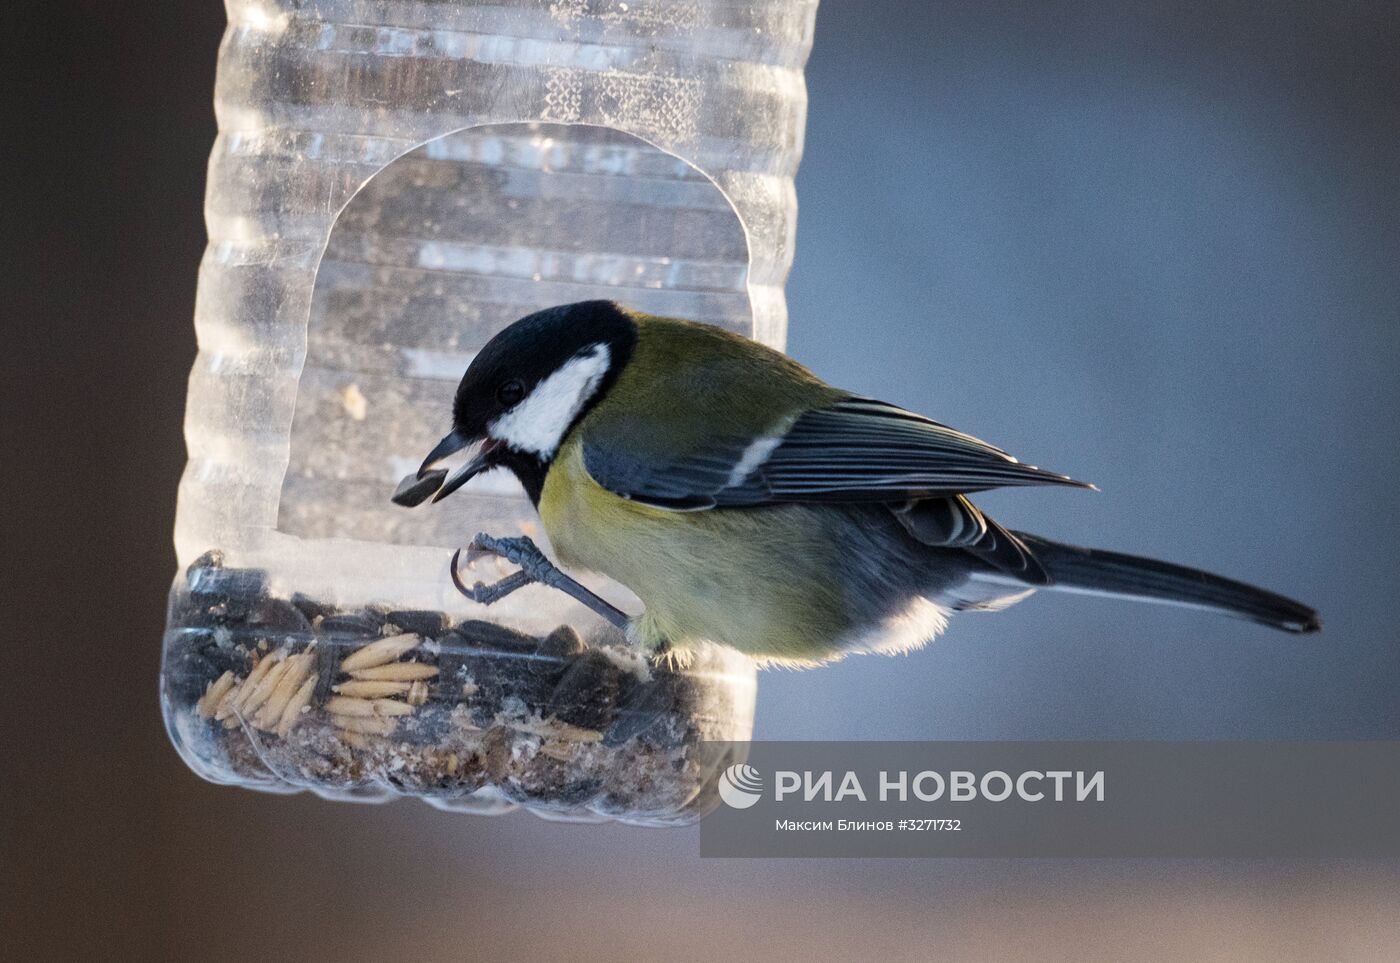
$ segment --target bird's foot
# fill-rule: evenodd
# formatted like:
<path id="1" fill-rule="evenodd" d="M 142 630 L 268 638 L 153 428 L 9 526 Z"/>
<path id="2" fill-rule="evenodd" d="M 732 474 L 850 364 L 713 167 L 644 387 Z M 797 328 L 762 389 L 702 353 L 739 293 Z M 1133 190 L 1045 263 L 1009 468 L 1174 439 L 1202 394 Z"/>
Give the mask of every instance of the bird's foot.
<path id="1" fill-rule="evenodd" d="M 519 566 L 519 570 L 490 585 L 479 581 L 469 588 L 463 581 L 459 572 L 460 549 L 453 555 L 450 568 L 452 580 L 458 591 L 474 602 L 489 605 L 527 585 L 537 583 L 561 591 L 582 603 L 614 626 L 625 630 L 629 622 L 627 615 L 560 570 L 544 554 L 528 537 L 496 537 L 481 533 L 474 538 L 467 548 L 466 560 L 469 565 L 481 557 L 497 556 Z"/>

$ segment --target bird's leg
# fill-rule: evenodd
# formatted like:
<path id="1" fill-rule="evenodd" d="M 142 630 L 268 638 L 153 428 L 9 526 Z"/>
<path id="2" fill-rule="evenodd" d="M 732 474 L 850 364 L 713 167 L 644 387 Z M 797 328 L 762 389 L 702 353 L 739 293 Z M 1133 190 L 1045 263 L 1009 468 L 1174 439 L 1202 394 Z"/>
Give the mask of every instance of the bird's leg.
<path id="1" fill-rule="evenodd" d="M 477 535 L 467 548 L 467 563 L 486 555 L 496 555 L 520 566 L 519 570 L 490 585 L 480 582 L 469 588 L 461 579 L 458 568 L 461 549 L 454 553 L 450 567 L 453 584 L 464 596 L 478 603 L 488 605 L 531 583 L 537 583 L 562 591 L 583 604 L 613 625 L 625 631 L 630 620 L 627 615 L 560 570 L 543 553 L 528 537 L 494 537 L 483 533 Z"/>

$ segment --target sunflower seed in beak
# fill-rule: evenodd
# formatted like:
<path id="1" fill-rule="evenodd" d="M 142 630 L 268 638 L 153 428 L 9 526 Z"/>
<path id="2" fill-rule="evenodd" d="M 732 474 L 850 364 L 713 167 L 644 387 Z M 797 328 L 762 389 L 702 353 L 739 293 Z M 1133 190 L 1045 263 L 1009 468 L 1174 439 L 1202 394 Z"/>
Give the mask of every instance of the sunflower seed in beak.
<path id="1" fill-rule="evenodd" d="M 415 472 L 405 476 L 390 498 L 394 503 L 404 507 L 414 507 L 424 502 L 438 491 L 448 474 L 448 469 L 431 469 L 420 478 Z"/>

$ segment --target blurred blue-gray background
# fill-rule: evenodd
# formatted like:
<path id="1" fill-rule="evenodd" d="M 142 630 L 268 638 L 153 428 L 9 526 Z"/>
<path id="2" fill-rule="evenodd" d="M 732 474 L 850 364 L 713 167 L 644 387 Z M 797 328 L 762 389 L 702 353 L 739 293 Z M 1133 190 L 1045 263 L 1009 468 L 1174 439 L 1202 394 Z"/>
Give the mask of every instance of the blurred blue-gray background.
<path id="1" fill-rule="evenodd" d="M 982 498 L 1003 523 L 1054 537 L 1196 564 L 1298 596 L 1322 610 L 1325 632 L 1299 639 L 1198 613 L 1076 597 L 1036 597 L 1000 615 L 966 615 L 924 652 L 762 676 L 757 734 L 768 739 L 1400 738 L 1400 652 L 1393 620 L 1400 394 L 1400 18 L 1393 3 L 828 1 L 818 16 L 791 304 L 790 352 L 835 382 L 924 412 L 1102 487 L 1102 494 L 1025 490 Z M 701 862 L 695 832 L 556 825 L 523 815 L 470 819 L 407 803 L 371 808 L 210 787 L 183 768 L 161 732 L 155 690 L 181 437 L 205 160 L 214 130 L 208 99 L 223 12 L 213 1 L 123 9 L 78 3 L 20 6 L 15 61 L 26 74 L 16 155 L 26 163 L 3 231 L 15 279 L 2 386 L 12 503 L 3 777 L 0 781 L 4 934 L 13 959 L 701 959 L 1153 958 L 1388 959 L 1400 949 L 1395 868 L 1375 863 L 1043 862 Z"/>
<path id="2" fill-rule="evenodd" d="M 1397 206 L 1400 61 L 1392 9 L 1356 4 L 1009 4 L 826 5 L 809 71 L 811 101 L 796 263 L 790 280 L 791 354 L 852 389 L 911 407 L 1000 444 L 1026 460 L 1097 482 L 1103 494 L 1025 491 L 982 497 L 1003 523 L 1076 543 L 1143 553 L 1219 571 L 1299 597 L 1322 610 L 1325 633 L 1300 640 L 1200 614 L 1077 597 L 1037 597 L 1001 615 L 958 618 L 945 638 L 912 658 L 852 661 L 836 672 L 765 678 L 760 729 L 769 737 L 1132 738 L 1393 738 L 1400 734 L 1400 656 L 1391 615 L 1400 449 L 1392 419 L 1400 405 L 1400 210 Z"/>

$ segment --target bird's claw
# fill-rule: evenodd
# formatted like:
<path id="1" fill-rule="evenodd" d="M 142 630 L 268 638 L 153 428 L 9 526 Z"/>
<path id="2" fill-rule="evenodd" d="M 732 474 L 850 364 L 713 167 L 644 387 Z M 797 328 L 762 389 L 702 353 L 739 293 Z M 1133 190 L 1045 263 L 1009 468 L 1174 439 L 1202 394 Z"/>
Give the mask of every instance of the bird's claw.
<path id="1" fill-rule="evenodd" d="M 562 574 L 529 537 L 497 537 L 480 533 L 468 544 L 466 560 L 469 566 L 481 558 L 493 556 L 501 558 L 514 564 L 529 575 L 532 581 L 554 585 Z"/>
<path id="2" fill-rule="evenodd" d="M 479 533 L 466 548 L 466 559 L 468 566 L 483 557 L 496 556 L 519 566 L 519 570 L 492 584 L 479 581 L 469 588 L 460 577 L 459 564 L 463 549 L 458 549 L 453 555 L 450 567 L 451 579 L 459 592 L 474 602 L 488 605 L 531 583 L 538 583 L 562 591 L 586 605 L 609 622 L 619 627 L 625 627 L 628 620 L 625 614 L 558 569 L 528 537 L 497 537 Z"/>
<path id="3" fill-rule="evenodd" d="M 506 596 L 534 580 L 522 569 L 490 585 L 478 580 L 469 588 L 460 576 L 459 566 L 462 550 L 458 549 L 453 555 L 450 566 L 451 579 L 457 590 L 464 596 L 477 603 L 488 605 Z M 469 550 L 467 558 L 468 565 L 472 563 L 473 558 Z"/>
<path id="4" fill-rule="evenodd" d="M 510 544 L 521 540 L 528 542 L 528 539 L 514 539 L 492 536 L 485 533 L 478 533 L 467 546 L 466 562 L 471 565 L 482 558 L 491 557 L 503 558 L 508 561 L 513 561 L 517 546 Z"/>

